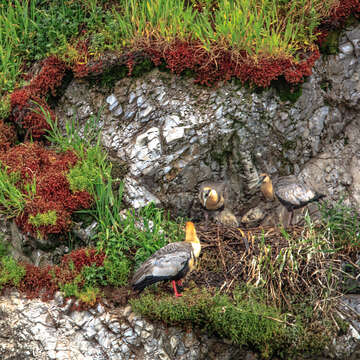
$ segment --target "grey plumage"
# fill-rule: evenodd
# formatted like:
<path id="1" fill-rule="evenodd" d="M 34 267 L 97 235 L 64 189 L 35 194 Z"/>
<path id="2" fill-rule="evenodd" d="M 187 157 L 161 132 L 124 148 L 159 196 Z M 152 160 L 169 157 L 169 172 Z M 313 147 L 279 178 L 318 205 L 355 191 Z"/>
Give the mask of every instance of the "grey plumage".
<path id="1" fill-rule="evenodd" d="M 147 286 L 160 281 L 171 280 L 173 285 L 174 293 L 176 297 L 183 295 L 177 292 L 176 282 L 179 284 L 181 279 L 190 271 L 194 269 L 196 260 L 199 256 L 201 251 L 201 245 L 196 233 L 195 227 L 193 223 L 188 221 L 185 228 L 185 242 L 180 242 L 170 243 L 157 251 L 143 263 L 133 276 L 132 283 L 133 289 L 141 291 Z"/>
<path id="2" fill-rule="evenodd" d="M 261 183 L 261 191 L 267 200 L 273 200 L 275 195 L 281 203 L 291 214 L 289 224 L 292 223 L 293 214 L 295 209 L 301 208 L 312 202 L 317 201 L 326 196 L 318 192 L 310 186 L 305 183 L 294 175 L 286 176 L 278 178 L 273 184 L 268 174 L 265 173 L 260 175 L 259 183 Z"/>
<path id="3" fill-rule="evenodd" d="M 177 242 L 175 243 L 171 243 L 160 249 L 156 252 L 141 265 L 132 278 L 132 285 L 135 290 L 143 290 L 145 287 L 157 282 L 165 280 L 177 280 L 186 275 L 189 261 L 194 258 L 193 249 L 191 243 L 181 242 Z"/>
<path id="4" fill-rule="evenodd" d="M 280 177 L 274 184 L 274 188 L 275 194 L 281 203 L 290 211 L 305 206 L 309 203 L 320 199 L 326 195 L 321 194 L 316 191 L 297 178 L 296 176 L 290 175 L 292 176 Z"/>

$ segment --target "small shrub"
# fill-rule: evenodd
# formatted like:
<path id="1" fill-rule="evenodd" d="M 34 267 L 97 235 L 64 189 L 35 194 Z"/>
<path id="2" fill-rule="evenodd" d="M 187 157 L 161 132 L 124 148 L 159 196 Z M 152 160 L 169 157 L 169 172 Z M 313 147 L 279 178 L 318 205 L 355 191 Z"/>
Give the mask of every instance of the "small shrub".
<path id="1" fill-rule="evenodd" d="M 19 265 L 12 257 L 8 256 L 4 256 L 0 258 L 0 289 L 5 285 L 18 286 L 20 282 L 25 275 L 25 268 Z"/>
<path id="2" fill-rule="evenodd" d="M 123 286 L 127 284 L 128 279 L 131 269 L 131 262 L 123 253 L 119 253 L 119 256 L 117 256 L 112 252 L 108 251 L 107 259 L 104 261 L 104 265 L 106 280 L 110 285 L 117 286 Z"/>
<path id="3" fill-rule="evenodd" d="M 35 226 L 36 227 L 50 225 L 55 225 L 57 221 L 57 215 L 55 210 L 49 210 L 48 212 L 44 213 L 39 213 L 34 216 L 32 215 L 29 216 L 29 223 Z"/>
<path id="4" fill-rule="evenodd" d="M 101 294 L 99 288 L 93 287 L 85 287 L 84 289 L 80 290 L 77 296 L 81 302 L 91 307 L 92 306 L 96 303 Z"/>

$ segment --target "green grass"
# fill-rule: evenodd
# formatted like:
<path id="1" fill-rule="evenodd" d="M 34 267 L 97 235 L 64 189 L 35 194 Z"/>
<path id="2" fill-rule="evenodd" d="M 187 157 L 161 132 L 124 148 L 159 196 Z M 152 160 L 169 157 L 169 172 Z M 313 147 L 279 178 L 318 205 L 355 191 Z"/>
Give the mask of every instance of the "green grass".
<path id="1" fill-rule="evenodd" d="M 219 47 L 231 50 L 236 58 L 243 51 L 247 51 L 255 59 L 263 56 L 296 58 L 301 49 L 312 47 L 317 35 L 315 29 L 321 19 L 327 15 L 335 0 L 294 0 L 290 1 L 270 0 L 227 0 L 192 2 L 181 0 L 154 0 L 150 1 L 122 0 L 105 8 L 106 2 L 98 0 L 71 1 L 63 0 L 0 0 L 0 96 L 26 83 L 20 76 L 23 64 L 43 59 L 52 54 L 56 55 L 69 64 L 86 61 L 78 48 L 79 41 L 87 41 L 89 45 L 89 56 L 97 56 L 107 50 L 122 52 L 126 49 L 137 50 L 150 41 L 155 41 L 170 44 L 176 39 L 199 42 L 200 46 L 211 52 Z M 202 3 L 201 13 L 198 9 L 197 3 Z"/>
<path id="2" fill-rule="evenodd" d="M 333 205 L 326 201 L 322 202 L 320 209 L 322 217 L 324 235 L 329 238 L 334 242 L 336 248 L 343 248 L 349 247 L 359 249 L 360 247 L 360 215 L 356 210 L 344 204 L 343 198 L 334 205 Z"/>
<path id="3" fill-rule="evenodd" d="M 20 175 L 15 172 L 8 174 L 7 167 L 3 166 L 0 161 L 0 203 L 1 205 L 0 210 L 0 214 L 4 214 L 7 218 L 11 218 L 20 215 L 24 208 L 27 200 L 32 199 L 34 196 L 36 189 L 36 185 L 35 181 L 30 184 L 25 184 L 25 194 L 19 189 Z"/>

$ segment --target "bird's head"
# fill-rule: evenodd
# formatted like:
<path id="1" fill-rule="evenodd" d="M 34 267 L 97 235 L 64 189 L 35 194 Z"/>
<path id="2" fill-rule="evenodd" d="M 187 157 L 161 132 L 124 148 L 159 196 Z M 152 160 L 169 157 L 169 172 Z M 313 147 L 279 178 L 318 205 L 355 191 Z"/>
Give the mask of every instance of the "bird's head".
<path id="1" fill-rule="evenodd" d="M 259 179 L 257 183 L 257 185 L 263 184 L 267 184 L 271 183 L 271 181 L 270 176 L 266 173 L 262 173 L 261 175 L 260 173 Z"/>
<path id="2" fill-rule="evenodd" d="M 200 242 L 197 236 L 196 231 L 194 224 L 195 223 L 188 221 L 190 222 L 186 222 L 186 228 L 185 230 L 186 234 L 185 239 L 186 242 L 196 243 L 200 243 Z"/>
<path id="3" fill-rule="evenodd" d="M 203 206 L 206 207 L 206 205 L 210 203 L 215 204 L 219 201 L 219 197 L 217 191 L 214 189 L 210 187 L 204 187 L 201 194 L 201 201 Z"/>

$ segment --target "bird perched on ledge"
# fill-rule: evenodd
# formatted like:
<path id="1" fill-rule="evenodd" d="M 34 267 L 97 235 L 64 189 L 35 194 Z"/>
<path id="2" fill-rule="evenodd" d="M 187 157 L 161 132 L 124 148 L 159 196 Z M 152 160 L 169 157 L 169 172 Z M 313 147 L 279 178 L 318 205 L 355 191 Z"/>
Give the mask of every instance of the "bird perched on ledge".
<path id="1" fill-rule="evenodd" d="M 198 196 L 201 204 L 205 211 L 205 221 L 207 226 L 209 216 L 209 212 L 216 213 L 214 220 L 226 226 L 238 227 L 238 222 L 234 214 L 230 210 L 226 208 L 226 183 L 216 182 L 204 182 L 200 187 Z"/>
<path id="2" fill-rule="evenodd" d="M 280 202 L 287 210 L 291 214 L 289 224 L 291 225 L 293 218 L 294 210 L 305 206 L 311 202 L 317 201 L 326 196 L 326 195 L 319 193 L 293 175 L 281 177 L 273 184 L 268 174 L 262 173 L 257 184 L 257 185 L 261 184 L 261 190 L 264 196 L 268 200 L 274 200 L 275 195 Z"/>
<path id="3" fill-rule="evenodd" d="M 144 262 L 135 273 L 132 279 L 132 289 L 141 291 L 146 287 L 157 282 L 170 280 L 172 282 L 174 293 L 176 297 L 183 296 L 177 292 L 176 284 L 181 285 L 181 279 L 185 277 L 188 272 L 192 271 L 195 267 L 196 261 L 200 254 L 201 248 L 200 242 L 196 234 L 195 225 L 191 222 L 186 222 L 186 236 L 185 241 L 171 243 L 160 249 Z"/>
<path id="4" fill-rule="evenodd" d="M 204 209 L 212 211 L 216 210 L 220 210 L 224 207 L 225 199 L 224 200 L 226 187 L 225 183 L 205 182 L 200 187 L 199 194 L 199 198 L 200 202 Z"/>

